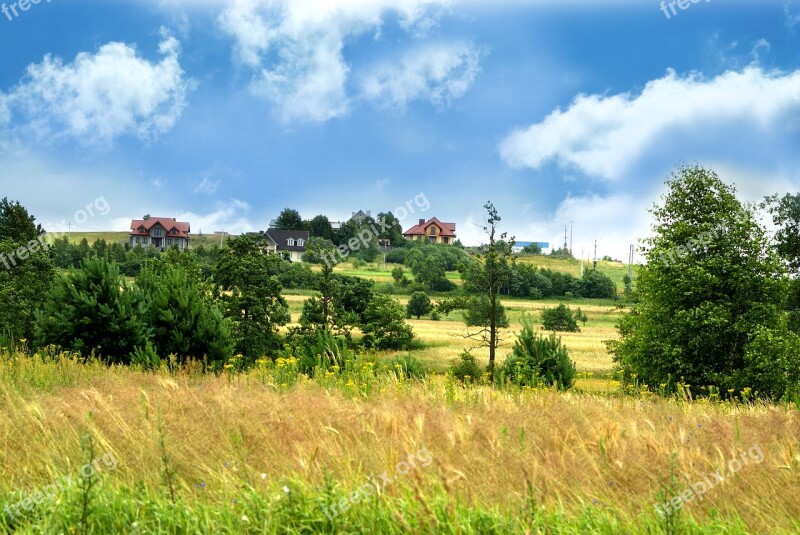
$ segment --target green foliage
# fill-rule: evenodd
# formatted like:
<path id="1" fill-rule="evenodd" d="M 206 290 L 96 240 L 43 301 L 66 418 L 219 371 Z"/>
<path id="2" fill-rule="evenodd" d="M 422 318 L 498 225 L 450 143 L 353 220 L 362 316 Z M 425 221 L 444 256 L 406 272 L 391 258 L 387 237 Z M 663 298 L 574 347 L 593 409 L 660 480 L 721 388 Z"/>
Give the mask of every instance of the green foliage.
<path id="1" fill-rule="evenodd" d="M 327 259 L 330 263 L 331 259 L 331 254 L 335 247 L 333 243 L 330 239 L 319 237 L 311 237 L 306 243 L 306 250 L 303 256 L 303 262 L 314 264 L 322 264 Z"/>
<path id="2" fill-rule="evenodd" d="M 773 219 L 773 223 L 777 228 L 775 235 L 776 248 L 777 252 L 794 274 L 800 272 L 800 193 L 792 195 L 787 193 L 782 197 L 775 195 L 766 198 L 766 205 Z"/>
<path id="3" fill-rule="evenodd" d="M 302 218 L 297 210 L 285 208 L 275 221 L 275 228 L 283 230 L 306 230 Z"/>
<path id="4" fill-rule="evenodd" d="M 541 312 L 542 325 L 544 329 L 549 331 L 570 332 L 580 332 L 577 321 L 583 317 L 577 315 L 567 306 L 562 303 L 554 308 L 546 308 Z"/>
<path id="5" fill-rule="evenodd" d="M 547 337 L 537 334 L 529 318 L 523 318 L 521 332 L 515 342 L 512 355 L 508 357 L 503 367 L 504 375 L 516 384 L 523 386 L 536 386 L 543 384 L 550 386 L 555 386 L 560 390 L 567 390 L 573 386 L 576 373 L 575 363 L 569 358 L 567 349 L 561 345 L 561 338 L 552 333 Z"/>
<path id="6" fill-rule="evenodd" d="M 268 274 L 275 269 L 274 264 L 284 262 L 275 255 L 264 255 L 256 241 L 247 235 L 228 241 L 228 247 L 221 252 L 216 264 L 213 277 L 215 283 L 214 296 L 221 305 L 224 315 L 232 321 L 236 352 L 251 360 L 267 355 L 281 346 L 278 328 L 290 321 L 288 305 L 281 294 L 282 288 L 277 278 Z"/>
<path id="7" fill-rule="evenodd" d="M 386 350 L 396 350 L 409 349 L 413 339 L 412 328 L 405 323 L 405 311 L 402 305 L 390 296 L 382 295 L 374 295 L 365 310 L 363 323 L 361 329 L 364 334 L 362 341 L 365 347 Z"/>
<path id="8" fill-rule="evenodd" d="M 473 383 L 477 383 L 482 380 L 483 370 L 478 361 L 471 353 L 465 351 L 457 359 L 453 359 L 449 365 L 448 372 L 461 381 L 464 382 L 468 380 Z"/>
<path id="9" fill-rule="evenodd" d="M 11 203 L 5 197 L 0 202 L 0 339 L 7 339 L 14 344 L 21 339 L 34 339 L 35 311 L 42 306 L 54 276 L 55 270 L 40 239 L 43 230 L 19 203 Z"/>
<path id="10" fill-rule="evenodd" d="M 577 293 L 580 297 L 589 298 L 599 298 L 612 299 L 616 298 L 617 291 L 616 286 L 609 276 L 595 270 L 586 270 L 580 280 Z"/>
<path id="11" fill-rule="evenodd" d="M 332 241 L 334 237 L 334 232 L 327 216 L 323 215 L 316 215 L 307 225 L 311 237 L 319 238 L 333 242 Z"/>
<path id="12" fill-rule="evenodd" d="M 410 281 L 406 276 L 405 272 L 401 266 L 397 266 L 393 268 L 391 273 L 396 285 L 400 287 L 404 287 L 408 285 Z"/>
<path id="13" fill-rule="evenodd" d="M 398 372 L 408 379 L 421 379 L 425 377 L 428 372 L 427 368 L 417 359 L 409 355 L 405 355 L 401 357 L 396 357 L 387 361 L 386 364 L 392 369 Z"/>
<path id="14" fill-rule="evenodd" d="M 745 364 L 743 368 L 734 372 L 732 384 L 737 393 L 749 388 L 760 397 L 791 400 L 800 393 L 800 336 L 781 327 L 776 328 L 760 327 L 745 349 L 744 360 Z"/>
<path id="15" fill-rule="evenodd" d="M 700 387 L 713 385 L 723 391 L 744 387 L 746 382 L 755 379 L 760 358 L 751 358 L 755 351 L 761 353 L 766 350 L 763 344 L 750 345 L 763 329 L 782 329 L 786 290 L 781 263 L 770 244 L 765 231 L 757 222 L 752 213 L 736 199 L 734 188 L 720 180 L 714 172 L 698 167 L 684 167 L 667 183 L 668 191 L 662 205 L 654 208 L 654 237 L 646 241 L 647 263 L 638 271 L 637 292 L 640 302 L 619 324 L 621 339 L 607 344 L 629 381 L 635 373 L 641 382 L 654 386 L 665 384 L 671 390 L 680 381 L 698 392 Z"/>
<path id="16" fill-rule="evenodd" d="M 150 338 L 151 331 L 145 320 L 147 313 L 140 290 L 128 285 L 117 266 L 101 258 L 91 258 L 84 261 L 81 269 L 73 269 L 67 274 L 59 274 L 51 290 L 48 294 L 42 311 L 37 314 L 36 333 L 36 345 L 40 347 L 50 344 L 88 356 L 93 353 L 100 355 L 106 363 L 128 364 L 137 349 L 144 349 Z"/>
<path id="17" fill-rule="evenodd" d="M 414 292 L 411 296 L 407 305 L 406 309 L 408 316 L 415 316 L 419 319 L 424 315 L 426 315 L 432 311 L 433 307 L 429 296 L 424 292 Z"/>
<path id="18" fill-rule="evenodd" d="M 144 269 L 135 282 L 142 291 L 147 311 L 147 321 L 153 332 L 153 343 L 156 353 L 163 356 L 176 355 L 180 364 L 184 363 L 187 358 L 207 359 L 210 363 L 220 365 L 232 356 L 232 344 L 230 327 L 220 311 L 212 302 L 209 295 L 200 288 L 197 274 L 193 278 L 186 269 L 177 265 L 168 265 L 161 267 L 152 266 Z"/>
<path id="19" fill-rule="evenodd" d="M 540 246 L 535 243 L 531 243 L 523 248 L 522 252 L 523 254 L 538 255 L 542 255 L 542 250 Z"/>

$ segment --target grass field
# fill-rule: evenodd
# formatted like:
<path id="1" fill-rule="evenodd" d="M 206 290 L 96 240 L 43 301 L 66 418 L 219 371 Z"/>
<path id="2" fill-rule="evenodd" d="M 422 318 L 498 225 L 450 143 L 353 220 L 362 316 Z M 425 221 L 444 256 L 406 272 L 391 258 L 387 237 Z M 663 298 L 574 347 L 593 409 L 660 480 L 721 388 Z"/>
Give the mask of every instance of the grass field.
<path id="1" fill-rule="evenodd" d="M 509 388 L 463 387 L 439 376 L 413 383 L 386 370 L 373 374 L 369 364 L 340 377 L 304 380 L 281 366 L 259 368 L 244 375 L 202 376 L 191 371 L 146 373 L 62 358 L 41 359 L 5 354 L 0 359 L 0 506 L 16 516 L 0 515 L 0 528 L 21 533 L 602 533 L 796 533 L 800 526 L 800 501 L 794 491 L 800 482 L 800 420 L 796 406 L 735 404 Z M 717 470 L 727 471 L 732 458 L 749 461 L 674 516 L 660 517 L 653 506 L 682 493 Z M 91 480 L 78 475 L 88 460 L 112 455 L 116 469 L 99 462 Z M 46 488 L 70 475 L 92 488 L 75 484 L 42 499 Z M 93 452 L 80 442 L 87 434 L 92 437 Z M 30 497 L 31 510 L 12 507 Z"/>
<path id="2" fill-rule="evenodd" d="M 79 243 L 85 238 L 90 245 L 101 239 L 109 243 L 124 243 L 128 241 L 129 232 L 72 232 L 67 235 L 71 243 L 75 244 Z M 191 239 L 192 248 L 202 245 L 207 246 L 220 243 L 220 238 L 216 238 L 212 235 L 200 235 L 192 234 Z"/>

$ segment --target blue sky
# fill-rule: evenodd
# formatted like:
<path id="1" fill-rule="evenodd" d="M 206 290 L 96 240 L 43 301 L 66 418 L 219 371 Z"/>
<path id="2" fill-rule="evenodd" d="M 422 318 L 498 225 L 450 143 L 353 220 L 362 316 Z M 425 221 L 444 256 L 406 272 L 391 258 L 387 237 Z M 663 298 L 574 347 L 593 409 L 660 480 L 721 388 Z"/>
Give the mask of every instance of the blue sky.
<path id="1" fill-rule="evenodd" d="M 441 0 L 343 0 L 309 1 L 235 0 L 44 0 L 25 11 L 5 0 L 9 15 L 0 14 L 0 44 L 4 52 L 0 80 L 0 194 L 24 203 L 49 230 L 61 230 L 65 220 L 78 230 L 127 230 L 129 221 L 146 213 L 190 220 L 194 232 L 262 230 L 285 206 L 297 208 L 306 219 L 322 212 L 337 221 L 357 210 L 391 211 L 423 192 L 432 205 L 428 213 L 408 215 L 406 228 L 421 216 L 456 222 L 459 235 L 467 245 L 481 242 L 482 205 L 491 198 L 503 218 L 503 229 L 521 240 L 562 242 L 564 224 L 573 221 L 575 255 L 599 240 L 598 253 L 625 259 L 629 244 L 646 235 L 651 221 L 647 210 L 663 191 L 663 180 L 682 162 L 701 162 L 736 184 L 743 200 L 800 189 L 800 1 L 690 1 L 667 18 L 657 0 L 492 2 Z M 111 211 L 79 224 L 74 215 L 102 195 Z"/>

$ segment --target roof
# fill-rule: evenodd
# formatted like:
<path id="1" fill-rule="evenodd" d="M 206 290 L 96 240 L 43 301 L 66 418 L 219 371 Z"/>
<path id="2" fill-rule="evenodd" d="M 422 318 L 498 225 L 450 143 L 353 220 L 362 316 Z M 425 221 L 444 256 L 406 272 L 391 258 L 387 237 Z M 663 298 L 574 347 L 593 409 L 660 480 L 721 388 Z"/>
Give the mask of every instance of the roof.
<path id="1" fill-rule="evenodd" d="M 270 229 L 263 233 L 276 244 L 278 251 L 291 251 L 304 252 L 306 249 L 305 245 L 301 246 L 294 245 L 292 246 L 287 245 L 287 241 L 289 238 L 296 240 L 300 239 L 307 243 L 310 235 L 309 231 L 286 230 Z"/>
<path id="2" fill-rule="evenodd" d="M 403 233 L 404 236 L 425 236 L 425 228 L 432 224 L 435 224 L 441 229 L 440 236 L 445 237 L 456 237 L 455 231 L 456 227 L 456 223 L 448 223 L 442 222 L 435 217 L 412 227 Z"/>
<path id="3" fill-rule="evenodd" d="M 176 237 L 189 239 L 190 227 L 190 223 L 186 222 L 178 222 L 175 218 L 159 217 L 151 217 L 146 220 L 132 220 L 130 227 L 131 229 L 130 236 L 148 236 L 151 230 L 156 224 L 160 224 L 167 232 L 167 236 L 172 238 Z M 173 230 L 177 230 L 177 234 L 172 233 Z M 143 226 L 144 232 L 140 231 Z"/>

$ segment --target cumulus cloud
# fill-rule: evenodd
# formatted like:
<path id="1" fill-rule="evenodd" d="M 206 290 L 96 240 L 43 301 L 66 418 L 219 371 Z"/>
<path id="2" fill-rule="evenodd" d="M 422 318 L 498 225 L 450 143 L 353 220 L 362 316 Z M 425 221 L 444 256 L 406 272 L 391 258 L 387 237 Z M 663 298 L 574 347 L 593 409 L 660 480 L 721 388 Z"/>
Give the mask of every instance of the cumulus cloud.
<path id="1" fill-rule="evenodd" d="M 411 101 L 426 100 L 439 107 L 447 106 L 454 100 L 462 97 L 472 85 L 480 70 L 480 49 L 469 43 L 457 43 L 453 44 L 438 44 L 421 47 L 407 53 L 396 62 L 382 64 L 363 76 L 360 83 L 362 93 L 365 98 L 385 106 L 403 108 Z"/>
<path id="2" fill-rule="evenodd" d="M 201 229 L 205 235 L 214 232 L 224 230 L 233 234 L 238 234 L 257 230 L 247 217 L 251 207 L 245 202 L 237 199 L 233 199 L 228 202 L 218 204 L 212 212 L 205 214 L 200 214 L 192 212 L 180 212 L 175 219 L 191 222 L 193 233 L 199 233 Z"/>
<path id="3" fill-rule="evenodd" d="M 330 0 L 326 1 L 252 0 L 233 0 L 219 17 L 221 28 L 235 39 L 237 54 L 242 64 L 253 71 L 252 89 L 254 93 L 266 98 L 277 105 L 284 120 L 324 121 L 346 114 L 350 105 L 347 89 L 351 68 L 344 58 L 343 50 L 347 41 L 369 33 L 379 34 L 385 13 L 392 12 L 398 15 L 402 27 L 409 33 L 420 34 L 434 26 L 434 10 L 449 5 L 450 0 Z"/>
<path id="4" fill-rule="evenodd" d="M 694 131 L 708 131 L 716 125 L 739 123 L 746 127 L 779 128 L 782 121 L 789 125 L 800 110 L 800 70 L 789 73 L 766 72 L 754 65 L 737 72 L 727 72 L 709 80 L 698 74 L 681 77 L 671 70 L 662 78 L 649 82 L 640 94 L 627 93 L 615 95 L 579 95 L 566 110 L 556 109 L 542 121 L 529 127 L 512 132 L 500 145 L 500 155 L 510 166 L 518 168 L 528 167 L 536 169 L 553 160 L 564 167 L 578 169 L 589 175 L 617 181 L 631 165 L 640 159 L 657 138 L 674 129 L 688 129 Z"/>
<path id="5" fill-rule="evenodd" d="M 171 130 L 181 116 L 192 82 L 186 78 L 179 62 L 180 42 L 163 31 L 159 51 L 162 57 L 159 62 L 151 62 L 139 56 L 134 46 L 117 42 L 106 43 L 94 54 L 82 52 L 70 63 L 65 63 L 61 58 L 47 55 L 41 63 L 29 65 L 21 82 L 5 94 L 0 93 L 0 124 L 5 123 L 13 134 L 32 135 L 38 142 L 51 142 L 71 138 L 85 145 L 107 145 L 120 136 L 129 135 L 149 141 Z"/>

